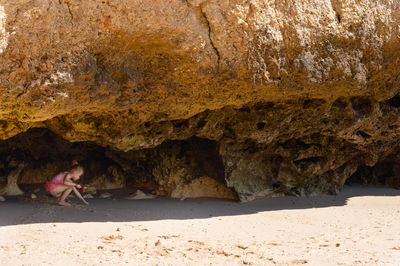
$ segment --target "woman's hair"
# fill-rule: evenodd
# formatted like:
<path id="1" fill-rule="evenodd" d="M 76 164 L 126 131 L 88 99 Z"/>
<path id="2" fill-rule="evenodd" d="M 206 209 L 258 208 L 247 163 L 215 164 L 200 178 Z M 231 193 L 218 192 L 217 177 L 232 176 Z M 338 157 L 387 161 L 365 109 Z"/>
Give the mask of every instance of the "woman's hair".
<path id="1" fill-rule="evenodd" d="M 73 160 L 71 166 L 69 170 L 69 172 L 78 170 L 82 170 L 83 172 L 83 167 L 77 162 L 79 161 Z"/>

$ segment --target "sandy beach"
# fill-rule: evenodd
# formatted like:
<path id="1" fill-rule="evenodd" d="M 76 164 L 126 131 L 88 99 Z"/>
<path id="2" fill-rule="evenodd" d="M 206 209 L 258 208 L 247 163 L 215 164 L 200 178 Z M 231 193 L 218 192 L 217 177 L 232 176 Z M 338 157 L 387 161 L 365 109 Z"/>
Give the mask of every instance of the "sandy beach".
<path id="1" fill-rule="evenodd" d="M 187 200 L 183 201 L 160 198 L 144 200 L 127 200 L 122 198 L 106 199 L 89 199 L 90 205 L 86 207 L 73 198 L 74 207 L 61 207 L 49 203 L 53 199 L 39 197 L 35 199 L 8 198 L 6 202 L 0 202 L 0 265 L 400 265 L 400 191 L 386 188 L 356 185 L 346 187 L 336 196 L 318 196 L 306 198 L 289 197 L 262 199 L 248 203 L 244 203 L 207 199 Z"/>

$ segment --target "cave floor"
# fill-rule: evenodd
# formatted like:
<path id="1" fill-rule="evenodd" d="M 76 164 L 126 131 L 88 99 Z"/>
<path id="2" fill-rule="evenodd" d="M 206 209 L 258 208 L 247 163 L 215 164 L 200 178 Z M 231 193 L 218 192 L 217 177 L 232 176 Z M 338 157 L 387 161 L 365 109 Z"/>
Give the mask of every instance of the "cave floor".
<path id="1" fill-rule="evenodd" d="M 154 265 L 241 265 L 245 264 L 264 265 L 400 265 L 400 190 L 358 185 L 347 186 L 336 196 L 318 196 L 306 198 L 285 197 L 265 199 L 244 203 L 207 199 L 187 200 L 183 201 L 160 198 L 143 200 L 107 199 L 89 199 L 90 205 L 85 207 L 73 198 L 74 207 L 59 207 L 46 201 L 15 198 L 0 203 L 0 265 L 135 265 L 139 264 Z"/>

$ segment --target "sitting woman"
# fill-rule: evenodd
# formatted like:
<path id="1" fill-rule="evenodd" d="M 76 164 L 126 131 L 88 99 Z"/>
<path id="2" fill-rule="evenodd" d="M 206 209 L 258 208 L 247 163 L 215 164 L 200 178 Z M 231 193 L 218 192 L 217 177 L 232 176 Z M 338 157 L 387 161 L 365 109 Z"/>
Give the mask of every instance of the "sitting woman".
<path id="1" fill-rule="evenodd" d="M 76 181 L 82 176 L 83 172 L 83 168 L 75 161 L 73 161 L 72 166 L 68 171 L 57 174 L 51 181 L 46 183 L 45 186 L 46 191 L 55 197 L 58 197 L 58 204 L 62 206 L 71 206 L 71 204 L 67 203 L 65 200 L 69 194 L 73 191 L 78 198 L 85 204 L 88 205 L 89 203 L 85 200 L 77 189 L 82 186 L 73 182 Z"/>

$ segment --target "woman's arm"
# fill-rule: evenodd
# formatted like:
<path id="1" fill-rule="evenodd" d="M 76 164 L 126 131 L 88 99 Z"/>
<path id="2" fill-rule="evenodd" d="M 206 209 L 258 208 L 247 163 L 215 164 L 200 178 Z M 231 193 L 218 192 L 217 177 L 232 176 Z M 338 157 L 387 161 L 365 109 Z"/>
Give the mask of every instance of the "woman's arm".
<path id="1" fill-rule="evenodd" d="M 84 204 L 88 205 L 89 203 L 83 198 L 78 190 L 74 187 L 73 186 L 73 190 L 75 194 Z"/>

